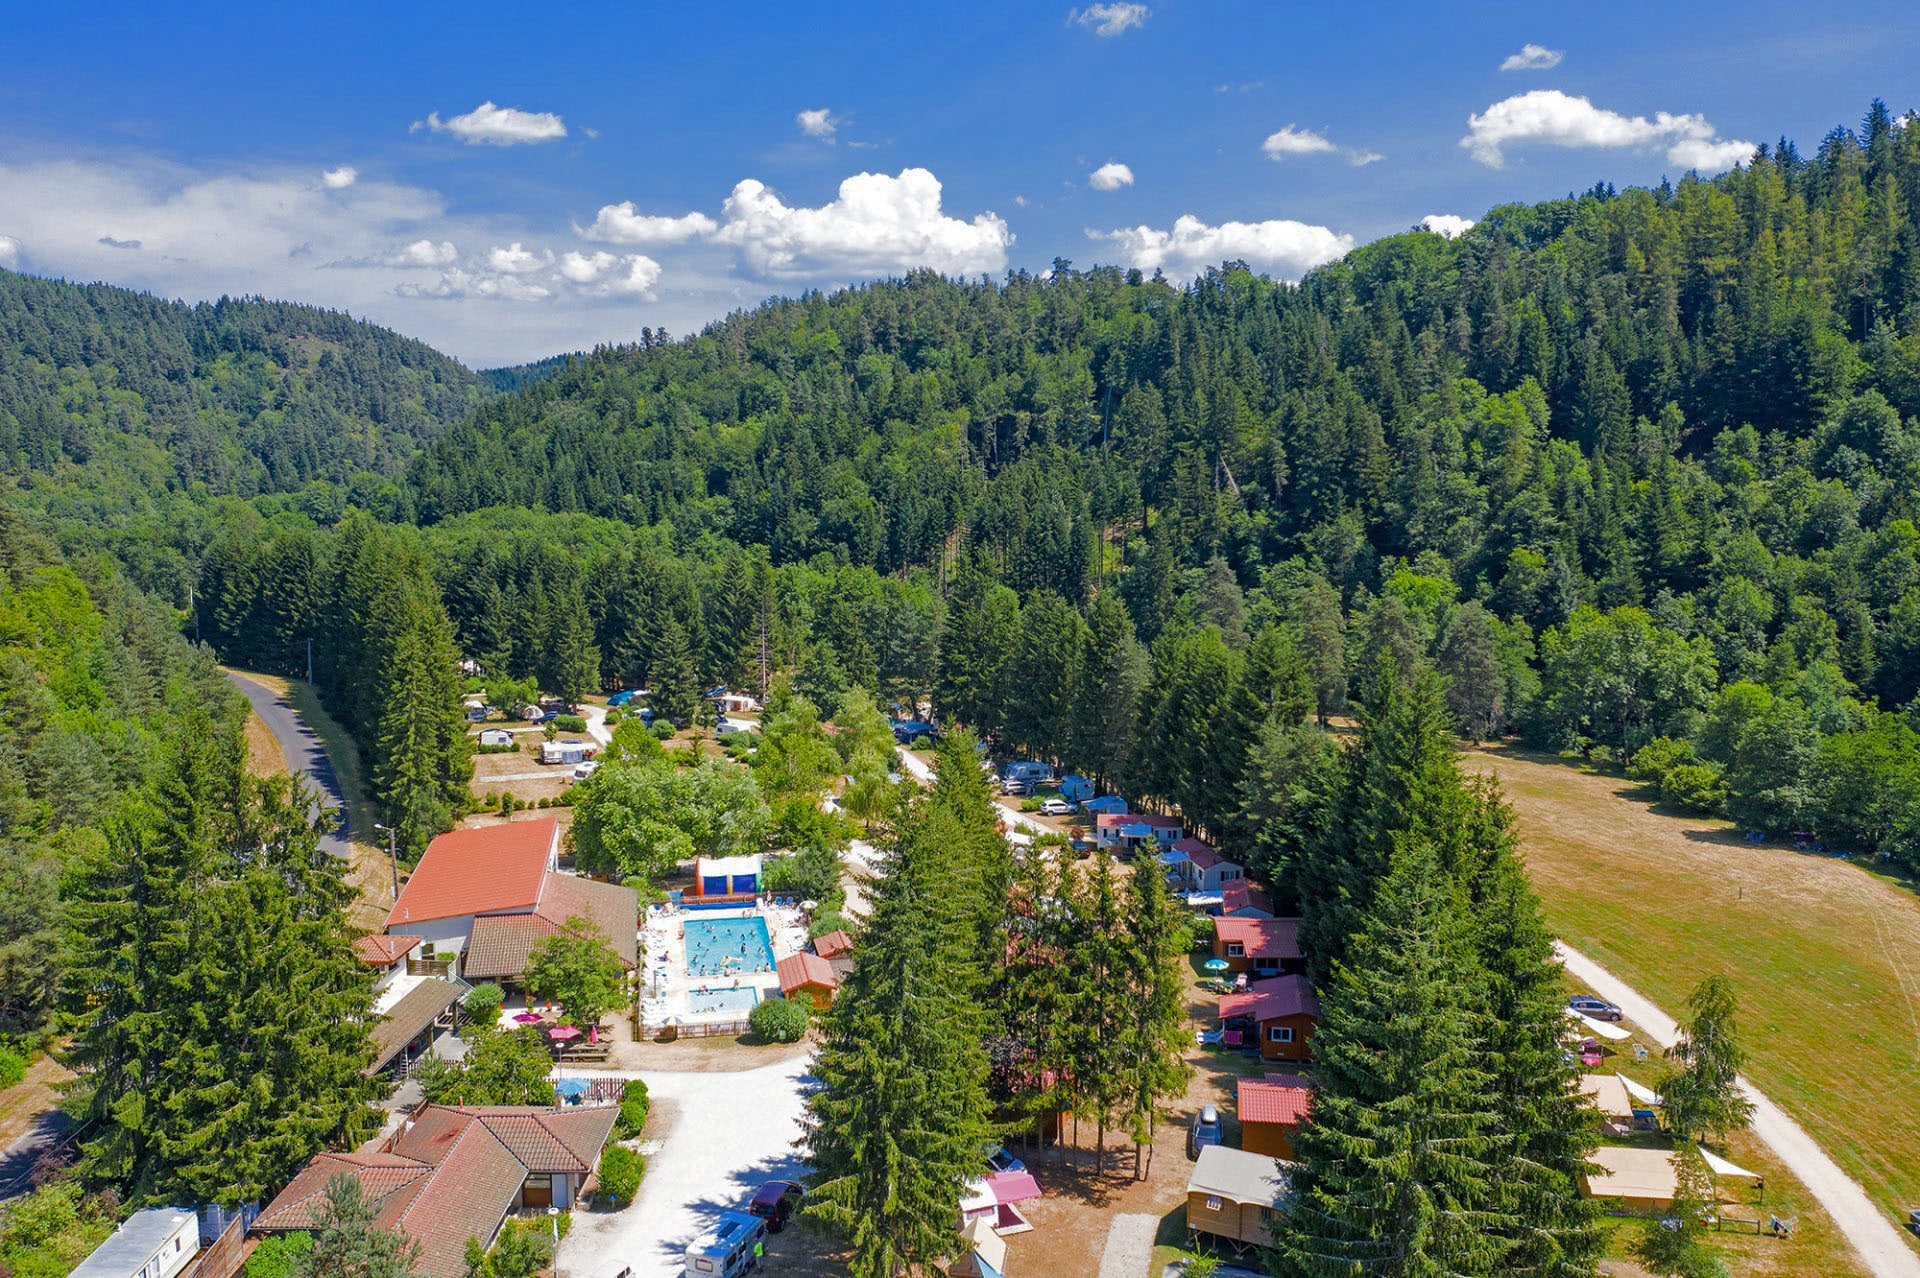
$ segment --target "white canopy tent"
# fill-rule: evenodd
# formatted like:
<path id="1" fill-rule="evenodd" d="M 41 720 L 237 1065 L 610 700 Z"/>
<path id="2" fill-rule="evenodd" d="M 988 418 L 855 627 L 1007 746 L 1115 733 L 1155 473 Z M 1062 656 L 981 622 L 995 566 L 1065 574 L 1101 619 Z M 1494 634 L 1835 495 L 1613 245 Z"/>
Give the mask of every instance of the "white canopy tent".
<path id="1" fill-rule="evenodd" d="M 1620 1041 L 1632 1037 L 1631 1032 L 1617 1025 L 1588 1017 L 1569 1008 L 1567 1013 L 1570 1020 L 1576 1023 L 1579 1028 L 1598 1037 L 1612 1041 Z"/>
<path id="2" fill-rule="evenodd" d="M 1699 1151 L 1708 1167 L 1716 1176 L 1720 1176 L 1759 1179 L 1761 1174 L 1742 1168 L 1700 1145 Z"/>
<path id="3" fill-rule="evenodd" d="M 1652 1089 L 1620 1074 L 1621 1080 L 1630 1096 L 1635 1100 L 1650 1105 L 1658 1106 L 1663 1104 L 1661 1096 Z"/>

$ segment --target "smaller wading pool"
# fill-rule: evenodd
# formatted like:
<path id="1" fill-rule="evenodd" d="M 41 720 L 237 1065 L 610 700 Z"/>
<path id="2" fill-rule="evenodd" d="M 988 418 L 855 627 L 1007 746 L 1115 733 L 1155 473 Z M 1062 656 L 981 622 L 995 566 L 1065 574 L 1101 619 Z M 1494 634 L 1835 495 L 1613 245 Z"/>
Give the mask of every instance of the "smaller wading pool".
<path id="1" fill-rule="evenodd" d="M 691 988 L 686 993 L 688 1014 L 696 1016 L 730 1013 L 744 1014 L 751 1011 L 760 1000 L 757 989 L 751 986 L 734 988 Z"/>

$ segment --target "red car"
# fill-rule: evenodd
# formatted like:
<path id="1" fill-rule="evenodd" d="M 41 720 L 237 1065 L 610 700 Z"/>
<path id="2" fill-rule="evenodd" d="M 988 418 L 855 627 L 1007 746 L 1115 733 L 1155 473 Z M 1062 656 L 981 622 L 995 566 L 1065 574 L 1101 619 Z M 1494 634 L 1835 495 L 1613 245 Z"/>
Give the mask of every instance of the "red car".
<path id="1" fill-rule="evenodd" d="M 764 1183 L 755 1193 L 748 1207 L 749 1213 L 768 1222 L 769 1233 L 779 1233 L 785 1228 L 798 1208 L 805 1193 L 804 1187 L 794 1182 L 777 1180 Z"/>

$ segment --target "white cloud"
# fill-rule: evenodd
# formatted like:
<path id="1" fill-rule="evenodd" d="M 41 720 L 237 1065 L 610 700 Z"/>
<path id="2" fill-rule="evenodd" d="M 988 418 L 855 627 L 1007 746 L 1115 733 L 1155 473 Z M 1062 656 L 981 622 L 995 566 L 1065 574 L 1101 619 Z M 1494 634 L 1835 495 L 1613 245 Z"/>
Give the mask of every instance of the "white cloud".
<path id="1" fill-rule="evenodd" d="M 525 302 L 542 301 L 553 296 L 552 289 L 509 275 L 499 275 L 459 268 L 454 268 L 444 273 L 432 284 L 403 283 L 395 289 L 396 295 L 404 298 L 449 300 L 466 299 L 486 299 Z"/>
<path id="2" fill-rule="evenodd" d="M 922 266 L 955 275 L 1002 270 L 1013 238 L 1005 222 L 993 213 L 978 214 L 969 222 L 943 214 L 941 183 L 925 168 L 907 168 L 896 177 L 865 172 L 844 179 L 834 201 L 817 208 L 788 206 L 770 187 L 753 178 L 739 182 L 725 202 L 726 223 L 710 238 L 740 249 L 752 269 L 776 277 L 888 273 Z"/>
<path id="3" fill-rule="evenodd" d="M 830 142 L 834 139 L 839 122 L 832 117 L 828 108 L 802 109 L 795 116 L 796 123 L 802 132 L 808 136 Z"/>
<path id="4" fill-rule="evenodd" d="M 519 241 L 514 241 L 509 247 L 493 247 L 487 255 L 486 262 L 490 269 L 512 275 L 523 275 L 537 271 L 553 263 L 550 251 L 544 255 L 525 249 Z"/>
<path id="5" fill-rule="evenodd" d="M 1320 134 L 1290 124 L 1267 136 L 1261 149 L 1272 159 L 1279 160 L 1289 156 L 1332 152 L 1338 149 L 1332 141 Z"/>
<path id="6" fill-rule="evenodd" d="M 1669 163 L 1713 173 L 1738 163 L 1752 153 L 1753 144 L 1717 137 L 1715 128 L 1702 115 L 1659 112 L 1652 118 L 1630 117 L 1592 105 L 1591 100 L 1554 90 L 1536 90 L 1495 102 L 1483 113 L 1470 115 L 1468 133 L 1459 142 L 1480 162 L 1494 168 L 1504 167 L 1506 146 L 1532 144 L 1571 148 L 1615 148 L 1665 146 Z"/>
<path id="7" fill-rule="evenodd" d="M 594 286 L 590 291 L 598 295 L 621 293 L 648 295 L 662 274 L 660 263 L 640 253 L 623 257 L 604 251 L 598 251 L 590 255 L 569 251 L 561 256 L 558 266 L 559 274 L 571 284 Z"/>
<path id="8" fill-rule="evenodd" d="M 619 261 L 614 254 L 601 250 L 589 256 L 575 251 L 569 251 L 560 257 L 558 268 L 562 276 L 574 283 L 589 283 L 599 279 Z"/>
<path id="9" fill-rule="evenodd" d="M 424 125 L 435 132 L 450 132 L 468 145 L 495 145 L 502 146 L 558 140 L 568 135 L 561 116 L 547 112 L 530 112 L 515 108 L 498 106 L 489 100 L 467 113 L 442 120 L 436 111 L 428 115 Z M 414 129 L 421 127 L 416 121 Z"/>
<path id="10" fill-rule="evenodd" d="M 1442 236 L 1449 239 L 1455 239 L 1464 234 L 1476 224 L 1475 220 L 1451 214 L 1431 214 L 1420 220 L 1419 228 Z"/>
<path id="11" fill-rule="evenodd" d="M 339 190 L 353 186 L 359 176 L 356 168 L 348 165 L 344 165 L 324 171 L 322 175 L 322 183 L 327 189 Z"/>
<path id="12" fill-rule="evenodd" d="M 423 238 L 407 245 L 402 249 L 381 259 L 387 265 L 403 268 L 421 269 L 452 266 L 458 259 L 458 252 L 454 244 L 448 241 L 437 242 Z"/>
<path id="13" fill-rule="evenodd" d="M 1551 49 L 1532 42 L 1523 45 L 1520 51 L 1507 57 L 1499 66 L 1502 72 L 1550 69 L 1559 65 L 1564 57 L 1564 51 Z"/>
<path id="14" fill-rule="evenodd" d="M 1069 22 L 1091 29 L 1100 37 L 1117 37 L 1129 29 L 1143 26 L 1151 12 L 1147 5 L 1139 3 L 1096 3 L 1084 9 L 1070 11 Z"/>
<path id="15" fill-rule="evenodd" d="M 1347 152 L 1348 163 L 1356 167 L 1364 167 L 1384 160 L 1385 156 L 1381 153 L 1356 149 Z"/>
<path id="16" fill-rule="evenodd" d="M 1232 221 L 1212 226 L 1189 214 L 1178 218 L 1170 231 L 1143 226 L 1103 232 L 1087 231 L 1091 238 L 1112 243 L 1126 264 L 1146 270 L 1161 269 L 1185 278 L 1226 260 L 1243 260 L 1258 269 L 1293 277 L 1340 257 L 1355 247 L 1353 237 L 1323 227 L 1282 219 L 1250 223 Z"/>
<path id="17" fill-rule="evenodd" d="M 19 241 L 11 236 L 0 235 L 0 268 L 12 269 L 16 268 L 20 260 L 21 252 Z"/>
<path id="18" fill-rule="evenodd" d="M 1100 191 L 1113 191 L 1133 184 L 1135 180 L 1133 172 L 1127 164 L 1116 162 L 1109 162 L 1093 170 L 1088 179 L 1089 185 L 1094 189 Z"/>
<path id="19" fill-rule="evenodd" d="M 603 206 L 590 227 L 576 230 L 583 238 L 621 244 L 666 244 L 683 242 L 712 234 L 719 225 L 705 213 L 693 212 L 677 217 L 639 214 L 633 202 L 625 202 Z"/>

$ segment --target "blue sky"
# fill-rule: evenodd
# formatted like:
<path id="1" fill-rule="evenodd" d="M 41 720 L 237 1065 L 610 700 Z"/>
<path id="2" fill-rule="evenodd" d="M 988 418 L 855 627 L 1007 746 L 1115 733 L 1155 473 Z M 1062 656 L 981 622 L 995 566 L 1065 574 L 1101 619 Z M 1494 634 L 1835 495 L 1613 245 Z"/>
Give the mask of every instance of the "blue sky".
<path id="1" fill-rule="evenodd" d="M 398 6 L 88 6 L 15 12 L 0 57 L 0 265 L 195 298 L 253 292 L 348 308 L 484 366 L 634 337 L 643 324 L 684 332 L 760 298 L 928 265 L 960 273 L 1115 261 L 1184 276 L 1229 256 L 1288 279 L 1354 245 L 1438 217 L 1446 230 L 1500 202 L 1557 196 L 1604 179 L 1625 186 L 1736 163 L 1748 143 L 1792 136 L 1806 151 L 1880 95 L 1898 112 L 1920 105 L 1920 11 L 1910 4 L 1476 5 L 1472 6 L 1145 2 L 1090 6 L 846 4 L 834 6 Z"/>

